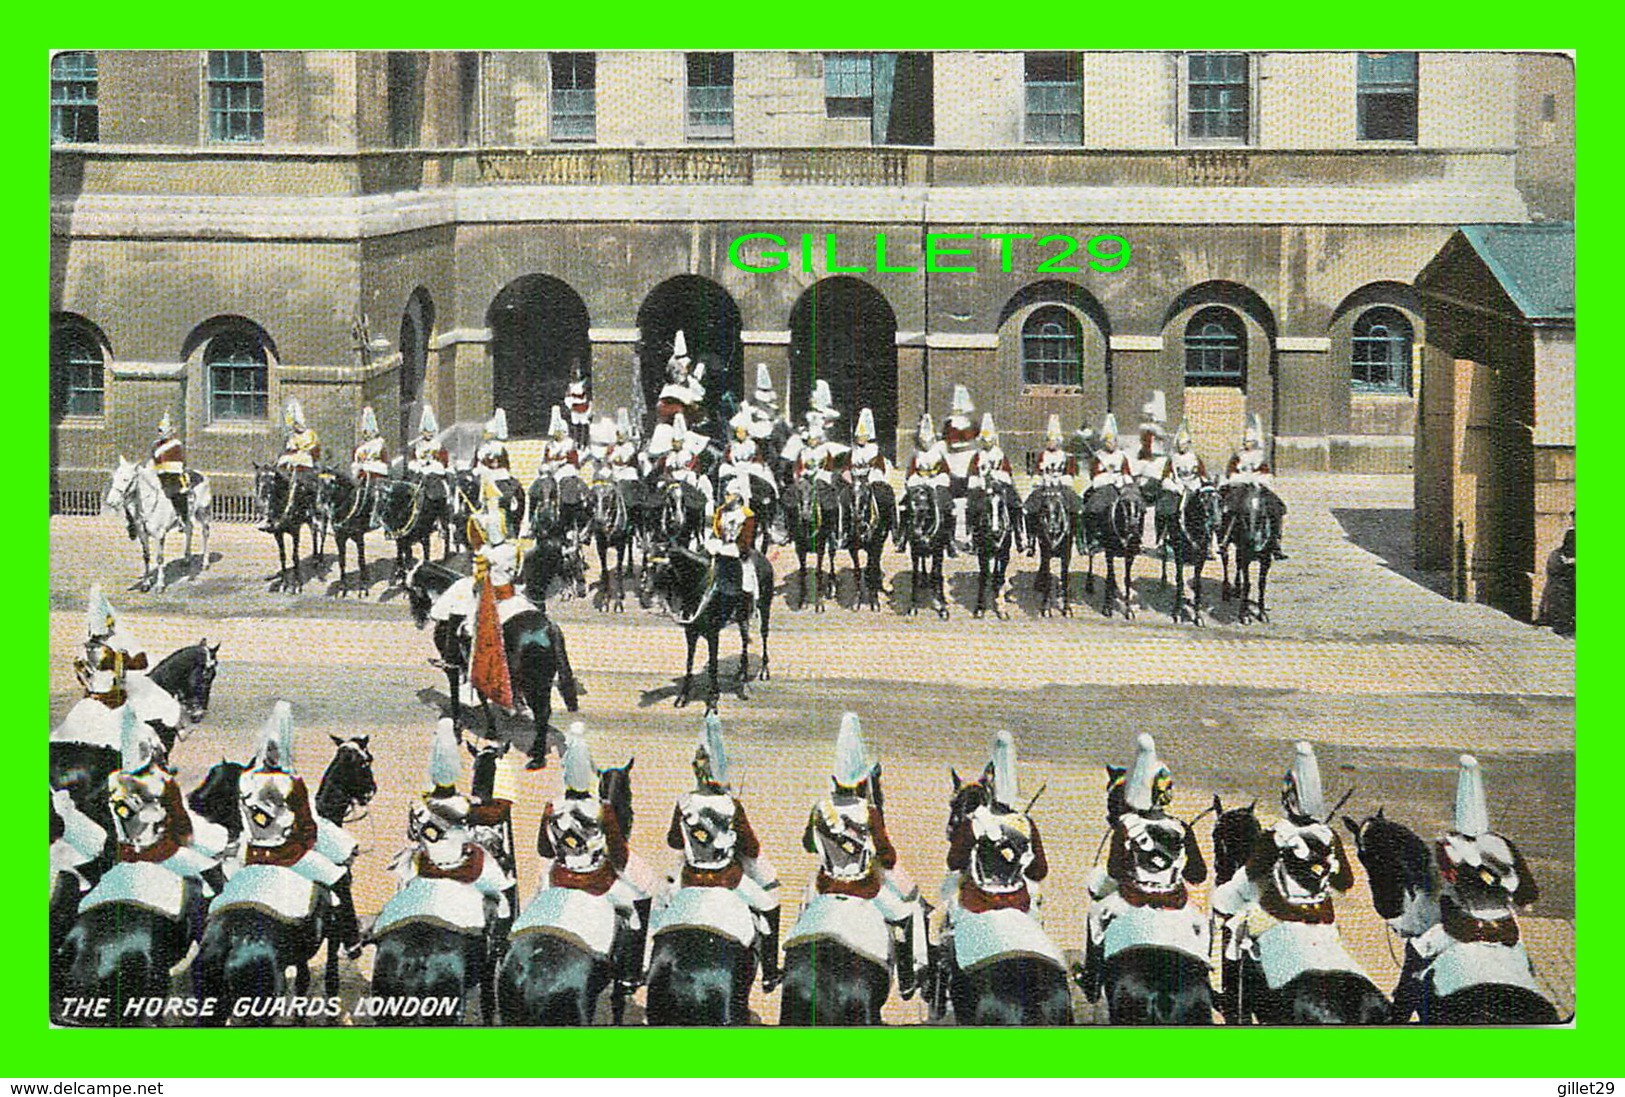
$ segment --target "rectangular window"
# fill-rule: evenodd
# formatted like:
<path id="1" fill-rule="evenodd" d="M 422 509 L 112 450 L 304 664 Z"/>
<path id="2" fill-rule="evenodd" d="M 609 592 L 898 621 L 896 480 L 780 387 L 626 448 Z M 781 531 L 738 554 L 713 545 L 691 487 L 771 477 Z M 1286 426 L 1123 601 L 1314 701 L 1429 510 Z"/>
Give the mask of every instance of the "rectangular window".
<path id="1" fill-rule="evenodd" d="M 264 363 L 236 361 L 212 362 L 209 372 L 211 421 L 264 420 L 268 418 L 268 371 Z"/>
<path id="2" fill-rule="evenodd" d="M 226 142 L 258 142 L 264 140 L 264 79 L 262 53 L 255 51 L 210 51 L 208 58 L 208 75 L 210 140 Z"/>
<path id="3" fill-rule="evenodd" d="M 732 53 L 688 53 L 687 58 L 687 133 L 690 138 L 713 139 L 731 139 L 733 135 L 733 104 L 734 58 Z"/>
<path id="4" fill-rule="evenodd" d="M 1417 56 L 1414 52 L 1362 53 L 1358 59 L 1357 108 L 1358 137 L 1362 140 L 1416 141 L 1418 129 Z"/>
<path id="5" fill-rule="evenodd" d="M 1082 84 L 1077 55 L 1069 53 L 1029 53 L 1025 57 L 1026 124 L 1025 142 L 1029 144 L 1060 145 L 1078 145 L 1082 139 Z"/>
<path id="6" fill-rule="evenodd" d="M 462 52 L 458 56 L 459 94 L 459 144 L 465 147 L 477 144 L 480 121 L 480 55 L 475 52 Z"/>
<path id="7" fill-rule="evenodd" d="M 551 137 L 556 140 L 593 140 L 596 132 L 596 59 L 594 53 L 554 53 L 551 57 Z"/>
<path id="8" fill-rule="evenodd" d="M 51 61 L 51 138 L 53 143 L 93 143 L 99 140 L 99 122 L 97 102 L 97 60 L 95 52 L 80 52 L 58 53 Z"/>
<path id="9" fill-rule="evenodd" d="M 1188 135 L 1194 139 L 1230 140 L 1245 143 L 1249 137 L 1250 97 L 1249 58 L 1246 54 L 1223 53 L 1193 53 L 1188 56 L 1187 90 L 1188 98 Z"/>
<path id="10" fill-rule="evenodd" d="M 824 60 L 826 111 L 828 117 L 842 117 L 867 118 L 872 116 L 874 91 L 872 60 L 868 54 L 836 54 L 825 54 Z"/>
<path id="11" fill-rule="evenodd" d="M 390 145 L 395 148 L 410 148 L 419 145 L 417 57 L 411 52 L 390 52 L 387 63 L 387 104 Z"/>

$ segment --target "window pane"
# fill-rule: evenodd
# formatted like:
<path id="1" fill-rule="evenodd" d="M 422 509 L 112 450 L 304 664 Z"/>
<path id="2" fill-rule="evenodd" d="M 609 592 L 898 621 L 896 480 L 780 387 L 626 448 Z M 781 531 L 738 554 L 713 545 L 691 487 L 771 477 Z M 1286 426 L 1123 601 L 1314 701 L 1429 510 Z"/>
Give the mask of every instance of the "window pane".
<path id="1" fill-rule="evenodd" d="M 1358 64 L 1358 80 L 1360 89 L 1377 88 L 1414 89 L 1417 81 L 1417 58 L 1415 52 L 1396 52 L 1380 54 L 1360 54 Z"/>
<path id="2" fill-rule="evenodd" d="M 1245 330 L 1239 317 L 1226 308 L 1214 307 L 1200 311 L 1188 324 L 1184 340 L 1186 385 L 1243 385 L 1245 376 Z"/>
<path id="3" fill-rule="evenodd" d="M 212 420 L 262 420 L 268 417 L 268 370 L 263 349 L 253 336 L 238 332 L 226 332 L 211 341 L 205 359 L 208 372 L 210 396 L 210 414 Z"/>
<path id="4" fill-rule="evenodd" d="M 258 141 L 263 139 L 263 65 L 261 53 L 253 51 L 211 51 L 208 62 L 211 139 L 222 141 Z"/>
<path id="5" fill-rule="evenodd" d="M 871 58 L 866 54 L 827 54 L 825 58 L 826 102 L 827 115 L 831 117 L 869 117 L 872 113 L 873 83 Z"/>
<path id="6" fill-rule="evenodd" d="M 57 416 L 77 416 L 100 417 L 104 411 L 104 364 L 102 350 L 96 338 L 81 326 L 57 327 L 52 334 L 52 383 L 54 408 Z"/>
<path id="7" fill-rule="evenodd" d="M 1024 324 L 1022 342 L 1022 383 L 1032 385 L 1077 385 L 1080 377 L 1080 330 L 1076 319 L 1067 310 L 1053 306 L 1048 306 L 1035 311 Z"/>
<path id="8" fill-rule="evenodd" d="M 91 52 L 59 53 L 51 59 L 51 136 L 53 142 L 96 142 L 99 136 L 99 122 L 97 106 L 97 56 Z"/>
<path id="9" fill-rule="evenodd" d="M 1357 317 L 1353 330 L 1351 377 L 1354 387 L 1359 390 L 1405 393 L 1409 391 L 1412 344 L 1412 329 L 1405 317 L 1395 309 L 1375 307 Z"/>
<path id="10" fill-rule="evenodd" d="M 1188 128 L 1191 136 L 1198 138 L 1224 138 L 1245 140 L 1248 136 L 1249 92 L 1248 57 L 1244 54 L 1192 54 L 1188 59 L 1187 91 L 1189 104 Z"/>
<path id="11" fill-rule="evenodd" d="M 552 84 L 555 89 L 591 89 L 595 87 L 595 53 L 554 53 L 551 58 Z"/>

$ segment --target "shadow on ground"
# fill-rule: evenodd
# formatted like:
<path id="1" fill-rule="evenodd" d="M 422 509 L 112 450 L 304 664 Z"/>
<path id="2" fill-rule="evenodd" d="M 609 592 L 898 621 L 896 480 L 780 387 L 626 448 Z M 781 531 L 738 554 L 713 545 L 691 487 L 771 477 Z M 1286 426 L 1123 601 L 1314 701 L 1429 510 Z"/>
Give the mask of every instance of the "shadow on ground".
<path id="1" fill-rule="evenodd" d="M 1450 593 L 1450 576 L 1448 572 L 1421 571 L 1414 566 L 1414 512 L 1408 508 L 1380 509 L 1332 508 L 1331 513 L 1350 541 L 1381 559 L 1390 570 L 1431 591 L 1448 597 Z"/>

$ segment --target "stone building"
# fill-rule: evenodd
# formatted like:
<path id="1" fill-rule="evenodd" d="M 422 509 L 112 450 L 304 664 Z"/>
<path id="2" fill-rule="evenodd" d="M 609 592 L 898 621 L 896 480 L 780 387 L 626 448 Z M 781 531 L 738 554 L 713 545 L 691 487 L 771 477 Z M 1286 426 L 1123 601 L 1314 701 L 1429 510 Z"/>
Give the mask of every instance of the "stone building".
<path id="1" fill-rule="evenodd" d="M 1518 618 L 1529 620 L 1542 595 L 1546 557 L 1562 543 L 1575 511 L 1575 237 L 1573 224 L 1465 225 L 1421 272 L 1416 284 L 1422 298 L 1428 333 L 1422 351 L 1415 477 L 1416 564 L 1421 569 L 1453 572 L 1457 597 L 1489 603 Z"/>
<path id="2" fill-rule="evenodd" d="M 334 455 L 352 445 L 359 406 L 372 403 L 393 445 L 427 400 L 445 422 L 483 418 L 501 404 L 518 436 L 539 432 L 576 367 L 590 379 L 598 407 L 648 409 L 676 329 L 708 364 L 713 399 L 749 381 L 762 361 L 800 410 L 816 374 L 849 412 L 872 405 L 885 444 L 904 454 L 922 411 L 941 419 L 956 382 L 996 417 L 1013 456 L 1038 449 L 1051 411 L 1072 427 L 1113 410 L 1129 430 L 1152 389 L 1165 390 L 1171 419 L 1189 416 L 1211 465 L 1227 457 L 1246 410 L 1262 414 L 1281 468 L 1407 471 L 1414 441 L 1413 349 L 1425 341 L 1423 308 L 1410 283 L 1461 224 L 1572 218 L 1573 72 L 1566 56 L 1470 53 L 1313 53 L 313 52 L 173 51 L 59 53 L 51 59 L 53 506 L 84 506 L 119 452 L 140 453 L 165 410 L 179 421 L 192 458 L 225 495 L 245 491 L 250 464 L 277 452 L 285 400 L 298 396 Z"/>

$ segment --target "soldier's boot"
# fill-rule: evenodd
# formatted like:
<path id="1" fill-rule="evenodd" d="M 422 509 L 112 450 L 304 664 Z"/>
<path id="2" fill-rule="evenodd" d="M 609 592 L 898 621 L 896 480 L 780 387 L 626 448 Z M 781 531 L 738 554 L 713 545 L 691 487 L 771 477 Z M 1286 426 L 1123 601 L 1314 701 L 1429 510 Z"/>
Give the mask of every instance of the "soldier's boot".
<path id="1" fill-rule="evenodd" d="M 333 885 L 332 890 L 337 903 L 334 913 L 334 924 L 331 940 L 339 946 L 345 958 L 354 959 L 362 953 L 360 930 L 352 893 L 352 877 L 347 874 Z"/>
<path id="2" fill-rule="evenodd" d="M 780 917 L 781 911 L 778 907 L 768 911 L 758 912 L 765 925 L 765 931 L 758 935 L 757 944 L 762 972 L 762 986 L 764 992 L 771 993 L 783 979 L 779 958 Z"/>
<path id="3" fill-rule="evenodd" d="M 1284 535 L 1284 515 L 1277 514 L 1275 519 L 1276 531 L 1276 537 L 1272 547 L 1272 553 L 1275 560 L 1285 560 L 1289 558 L 1280 545 Z"/>
<path id="4" fill-rule="evenodd" d="M 642 899 L 634 903 L 638 924 L 637 928 L 626 930 L 616 968 L 616 980 L 624 991 L 629 994 L 644 983 L 645 979 L 643 964 L 652 906 L 652 899 Z"/>
<path id="5" fill-rule="evenodd" d="M 905 1001 L 912 999 L 917 989 L 917 974 L 914 963 L 914 921 L 912 917 L 890 924 L 893 942 L 898 989 L 901 996 Z"/>
<path id="6" fill-rule="evenodd" d="M 1078 983 L 1087 1001 L 1094 1003 L 1099 998 L 1103 974 L 1103 947 L 1092 940 L 1086 945 L 1084 965 L 1078 977 Z"/>
<path id="7" fill-rule="evenodd" d="M 226 876 L 222 867 L 217 864 L 205 870 L 200 874 L 201 878 L 211 891 L 211 895 L 219 895 L 226 885 Z"/>

